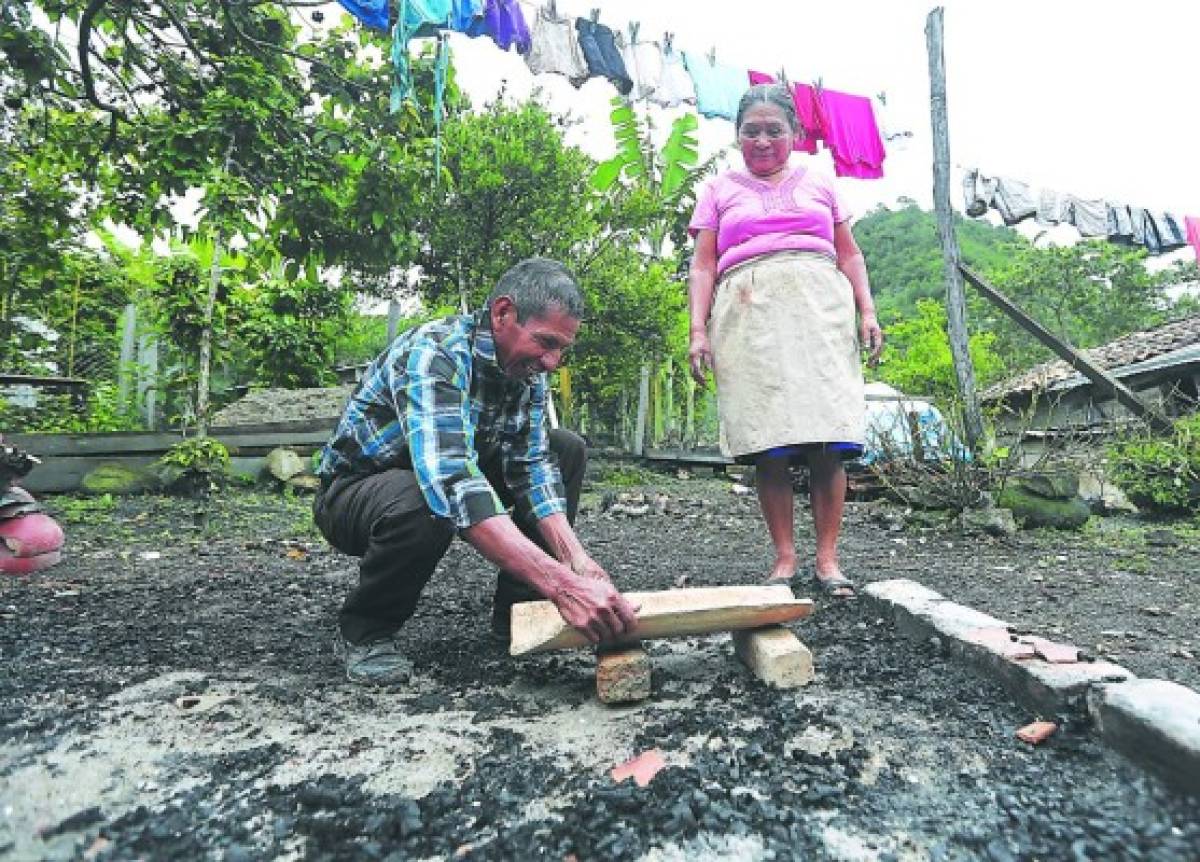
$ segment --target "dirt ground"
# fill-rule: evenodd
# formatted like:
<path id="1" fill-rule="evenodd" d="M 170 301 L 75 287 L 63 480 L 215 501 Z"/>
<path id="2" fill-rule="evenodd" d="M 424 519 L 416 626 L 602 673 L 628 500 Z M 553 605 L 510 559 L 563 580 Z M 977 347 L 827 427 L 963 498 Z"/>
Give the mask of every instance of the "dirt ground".
<path id="1" fill-rule="evenodd" d="M 347 683 L 329 647 L 336 608 L 354 577 L 354 561 L 329 550 L 311 530 L 305 499 L 244 491 L 224 493 L 208 505 L 156 497 L 48 501 L 69 532 L 66 561 L 43 574 L 0 581 L 0 859 L 603 859 L 1076 860 L 1200 858 L 1200 809 L 1101 746 L 1077 717 L 1040 748 L 1018 742 L 1012 732 L 1035 717 L 928 645 L 903 641 L 862 602 L 818 602 L 815 615 L 793 627 L 814 653 L 818 677 L 804 689 L 781 692 L 760 685 L 734 659 L 727 635 L 653 643 L 654 696 L 635 707 L 605 708 L 594 697 L 594 656 L 585 650 L 511 659 L 487 633 L 493 573 L 467 546 L 456 542 L 403 635 L 418 677 L 400 690 L 365 689 Z M 1105 521 L 1079 534 L 1028 532 L 1006 540 L 960 534 L 938 526 L 918 526 L 894 505 L 851 504 L 846 518 L 845 571 L 862 581 L 905 576 L 1024 628 L 1079 644 L 1136 672 L 1200 687 L 1200 585 L 1194 526 Z M 621 587 L 639 589 L 755 582 L 767 572 L 768 549 L 755 502 L 724 477 L 635 474 L 595 464 L 578 530 Z M 656 747 L 668 764 L 644 789 L 611 781 L 610 767 Z M 647 515 L 614 514 L 607 504 L 620 492 L 652 495 Z M 800 508 L 799 533 L 810 546 L 808 513 Z"/>

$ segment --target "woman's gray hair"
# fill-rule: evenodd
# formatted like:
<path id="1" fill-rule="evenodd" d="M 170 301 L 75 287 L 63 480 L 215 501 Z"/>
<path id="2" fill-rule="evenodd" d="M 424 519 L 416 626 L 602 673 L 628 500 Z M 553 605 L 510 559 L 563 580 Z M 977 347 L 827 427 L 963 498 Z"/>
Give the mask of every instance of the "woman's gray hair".
<path id="1" fill-rule="evenodd" d="M 735 124 L 735 130 L 740 130 L 745 113 L 756 104 L 763 103 L 770 104 L 780 109 L 793 133 L 799 132 L 800 128 L 794 101 L 790 88 L 786 84 L 776 83 L 765 83 L 751 86 L 744 94 L 739 102 Z"/>
<path id="2" fill-rule="evenodd" d="M 547 258 L 535 257 L 519 262 L 502 275 L 494 287 L 489 297 L 489 304 L 500 296 L 508 296 L 514 302 L 518 323 L 524 323 L 530 318 L 544 316 L 552 307 L 577 320 L 582 318 L 584 311 L 584 302 L 581 290 L 574 276 L 562 263 Z"/>

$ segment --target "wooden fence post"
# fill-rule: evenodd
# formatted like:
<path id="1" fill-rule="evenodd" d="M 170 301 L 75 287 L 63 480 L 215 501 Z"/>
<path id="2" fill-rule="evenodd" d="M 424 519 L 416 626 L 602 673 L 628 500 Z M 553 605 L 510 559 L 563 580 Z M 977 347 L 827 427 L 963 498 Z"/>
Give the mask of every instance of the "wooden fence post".
<path id="1" fill-rule="evenodd" d="M 644 362 L 641 367 L 637 411 L 633 434 L 633 454 L 639 457 L 644 456 L 645 446 L 645 430 L 649 398 L 649 377 L 650 373 L 649 364 Z"/>
<path id="2" fill-rule="evenodd" d="M 125 307 L 122 317 L 122 335 L 117 372 L 117 406 L 122 411 L 128 410 L 130 404 L 131 384 L 131 379 L 134 368 L 137 321 L 137 306 L 131 302 Z"/>
<path id="3" fill-rule="evenodd" d="M 928 14 L 926 29 L 931 93 L 931 115 L 933 138 L 934 201 L 939 235 L 943 252 L 943 267 L 946 290 L 947 327 L 954 367 L 963 403 L 964 430 L 969 450 L 976 452 L 983 435 L 982 419 L 976 391 L 973 368 L 970 356 L 963 282 L 958 268 L 961 261 L 959 248 L 954 230 L 949 187 L 950 164 L 943 37 L 943 7 L 937 7 Z"/>

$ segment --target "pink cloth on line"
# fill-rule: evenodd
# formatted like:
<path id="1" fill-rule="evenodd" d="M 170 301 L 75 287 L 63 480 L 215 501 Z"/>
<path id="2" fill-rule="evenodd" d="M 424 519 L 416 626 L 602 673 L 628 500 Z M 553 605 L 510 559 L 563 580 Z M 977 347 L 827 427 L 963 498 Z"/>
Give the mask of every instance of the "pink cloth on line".
<path id="1" fill-rule="evenodd" d="M 817 141 L 824 138 L 824 131 L 820 121 L 820 107 L 814 97 L 813 89 L 808 84 L 794 84 L 792 88 L 793 94 L 793 101 L 801 128 L 805 134 L 795 144 L 792 150 L 816 154 L 818 150 Z M 768 83 L 775 83 L 775 78 L 764 73 L 749 70 L 749 80 L 752 85 Z"/>
<path id="2" fill-rule="evenodd" d="M 1192 216 L 1186 216 L 1184 219 L 1186 235 L 1188 241 L 1195 251 L 1198 263 L 1200 260 L 1200 217 Z"/>
<path id="3" fill-rule="evenodd" d="M 826 144 L 833 152 L 836 176 L 866 179 L 880 178 L 884 175 L 882 167 L 886 154 L 869 98 L 823 88 L 817 96 L 821 108 Z"/>
<path id="4" fill-rule="evenodd" d="M 834 226 L 850 217 L 829 175 L 800 166 L 792 166 L 784 180 L 773 186 L 744 170 L 729 170 L 701 185 L 688 230 L 694 238 L 700 230 L 713 230 L 717 232 L 718 277 L 731 267 L 756 257 L 780 251 L 811 251 L 837 257 L 833 240 Z"/>

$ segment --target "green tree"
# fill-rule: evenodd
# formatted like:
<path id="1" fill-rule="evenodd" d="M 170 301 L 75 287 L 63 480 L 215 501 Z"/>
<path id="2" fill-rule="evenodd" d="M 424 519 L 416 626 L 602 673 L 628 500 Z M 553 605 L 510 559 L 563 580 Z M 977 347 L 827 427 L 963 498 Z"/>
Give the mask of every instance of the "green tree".
<path id="1" fill-rule="evenodd" d="M 917 300 L 916 312 L 890 327 L 881 362 L 876 373 L 880 379 L 905 393 L 951 398 L 957 393 L 957 381 L 947 333 L 947 316 L 944 304 L 932 299 Z M 983 386 L 1003 372 L 1004 365 L 995 351 L 996 335 L 988 332 L 976 332 L 969 337 L 969 349 L 978 382 Z"/>

